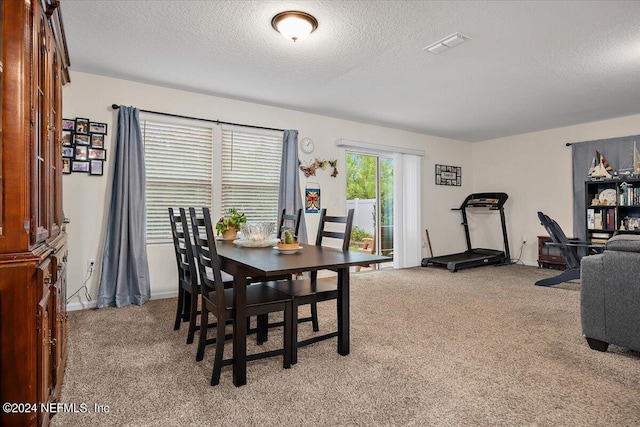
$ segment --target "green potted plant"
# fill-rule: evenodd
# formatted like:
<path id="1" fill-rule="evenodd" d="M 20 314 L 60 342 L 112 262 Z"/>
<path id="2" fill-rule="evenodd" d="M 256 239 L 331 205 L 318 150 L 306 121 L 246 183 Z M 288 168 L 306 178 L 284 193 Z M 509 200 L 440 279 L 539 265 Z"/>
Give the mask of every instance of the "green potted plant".
<path id="1" fill-rule="evenodd" d="M 280 241 L 277 245 L 278 248 L 288 250 L 294 249 L 298 249 L 299 245 L 297 241 L 296 237 L 291 229 L 285 229 L 282 234 Z"/>
<path id="2" fill-rule="evenodd" d="M 216 229 L 217 235 L 222 235 L 223 239 L 228 239 L 235 238 L 239 229 L 240 231 L 241 224 L 246 223 L 246 218 L 244 214 L 239 212 L 234 208 L 230 208 L 227 214 L 220 218 L 216 224 Z"/>

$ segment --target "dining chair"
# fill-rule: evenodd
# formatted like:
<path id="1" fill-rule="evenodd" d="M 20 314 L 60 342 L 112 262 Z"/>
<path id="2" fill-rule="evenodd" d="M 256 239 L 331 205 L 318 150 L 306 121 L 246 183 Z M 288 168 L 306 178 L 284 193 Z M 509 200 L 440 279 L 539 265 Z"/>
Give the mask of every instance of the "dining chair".
<path id="1" fill-rule="evenodd" d="M 294 231 L 294 235 L 298 237 L 301 220 L 302 212 L 302 208 L 299 208 L 296 214 L 286 214 L 286 209 L 283 209 L 280 218 L 278 230 L 278 237 L 280 237 L 287 221 L 289 222 L 293 221 L 293 227 L 287 227 Z"/>
<path id="2" fill-rule="evenodd" d="M 202 208 L 202 218 L 198 218 L 194 208 L 189 208 L 193 235 L 196 251 L 201 280 L 201 308 L 200 331 L 197 355 L 196 360 L 202 360 L 204 356 L 204 350 L 207 343 L 208 318 L 210 312 L 216 319 L 216 333 L 214 362 L 211 382 L 212 386 L 219 384 L 222 366 L 232 364 L 234 358 L 223 359 L 224 344 L 226 337 L 224 325 L 233 320 L 234 310 L 234 301 L 233 288 L 225 290 L 221 275 L 220 262 L 217 252 L 213 228 L 208 208 Z M 275 312 L 284 312 L 284 325 L 283 348 L 279 349 L 250 355 L 246 360 L 252 360 L 279 355 L 283 355 L 283 368 L 290 369 L 292 349 L 292 298 L 288 295 L 262 283 L 254 283 L 247 286 L 246 293 L 247 316 L 257 316 Z"/>
<path id="3" fill-rule="evenodd" d="M 291 364 L 297 363 L 297 348 L 301 346 L 337 336 L 337 331 L 300 342 L 297 339 L 297 325 L 302 322 L 311 321 L 315 332 L 319 331 L 319 326 L 317 312 L 317 303 L 337 299 L 338 295 L 337 283 L 324 281 L 318 282 L 317 278 L 318 272 L 312 271 L 309 280 L 292 280 L 273 282 L 268 283 L 267 285 L 291 296 L 293 301 L 292 317 L 293 321 L 292 336 L 292 347 Z M 324 238 L 332 238 L 342 240 L 342 251 L 348 251 L 354 216 L 354 209 L 349 209 L 347 216 L 327 216 L 326 209 L 322 209 L 316 240 L 316 246 L 323 246 Z M 310 304 L 311 316 L 306 318 L 298 318 L 298 306 Z M 344 231 L 334 231 L 326 229 L 328 224 L 344 224 Z"/>
<path id="4" fill-rule="evenodd" d="M 182 230 L 178 231 L 177 224 L 181 222 L 180 216 L 175 214 L 173 208 L 168 208 L 174 251 L 176 257 L 178 276 L 178 301 L 174 325 L 174 330 L 179 330 L 182 321 L 188 320 L 187 309 L 185 301 L 185 291 L 182 286 L 182 282 L 184 279 L 184 268 L 183 259 L 186 255 L 184 245 L 179 242 L 184 241 L 184 233 Z"/>
<path id="5" fill-rule="evenodd" d="M 184 208 L 180 208 L 177 215 L 172 208 L 168 208 L 175 253 L 178 269 L 178 301 L 174 326 L 174 330 L 179 330 L 181 321 L 189 321 L 187 340 L 187 344 L 193 343 L 195 331 L 198 327 L 197 323 L 198 305 L 198 297 L 200 294 L 200 288 L 198 276 L 198 270 L 196 265 L 186 212 Z M 225 287 L 229 288 L 233 286 L 233 276 L 222 271 L 222 279 Z"/>

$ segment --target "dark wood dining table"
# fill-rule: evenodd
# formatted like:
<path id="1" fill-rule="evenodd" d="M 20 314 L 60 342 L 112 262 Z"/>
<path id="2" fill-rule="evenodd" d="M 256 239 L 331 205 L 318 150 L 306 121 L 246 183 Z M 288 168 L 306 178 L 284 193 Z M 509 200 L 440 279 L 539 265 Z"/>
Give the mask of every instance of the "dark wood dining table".
<path id="1" fill-rule="evenodd" d="M 350 351 L 349 318 L 350 307 L 349 294 L 350 289 L 349 270 L 351 266 L 389 262 L 393 258 L 358 252 L 344 252 L 338 249 L 311 245 L 300 245 L 304 248 L 293 254 L 282 254 L 271 247 L 259 248 L 239 246 L 230 241 L 218 241 L 216 246 L 223 270 L 234 276 L 234 306 L 235 312 L 233 326 L 233 383 L 238 387 L 246 384 L 247 338 L 246 295 L 247 277 L 268 279 L 279 276 L 327 269 L 337 271 L 338 275 L 337 283 L 338 288 L 337 311 L 338 315 L 337 330 L 337 350 L 340 355 L 348 355 Z"/>

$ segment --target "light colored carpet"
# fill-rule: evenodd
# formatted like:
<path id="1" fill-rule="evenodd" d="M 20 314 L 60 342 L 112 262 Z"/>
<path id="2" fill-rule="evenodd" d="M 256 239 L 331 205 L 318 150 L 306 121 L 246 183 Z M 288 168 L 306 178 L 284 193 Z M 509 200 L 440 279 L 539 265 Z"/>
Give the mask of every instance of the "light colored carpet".
<path id="1" fill-rule="evenodd" d="M 454 274 L 434 267 L 364 273 L 352 276 L 351 307 L 351 354 L 345 358 L 336 354 L 336 340 L 323 341 L 299 350 L 299 364 L 283 371 L 281 357 L 249 362 L 246 387 L 234 388 L 230 366 L 223 368 L 220 386 L 209 387 L 214 347 L 208 347 L 204 362 L 195 362 L 195 345 L 185 345 L 186 329 L 172 331 L 175 299 L 152 301 L 140 307 L 112 308 L 69 313 L 71 327 L 68 362 L 61 402 L 109 405 L 109 414 L 57 414 L 52 421 L 53 426 L 175 426 L 198 425 L 235 426 L 405 426 L 443 425 L 450 426 L 604 426 L 640 426 L 640 354 L 613 346 L 605 354 L 590 350 L 581 334 L 577 286 L 569 284 L 563 288 L 536 288 L 533 282 L 558 272 L 521 266 L 489 267 L 460 271 Z M 335 327 L 335 302 L 320 304 L 321 331 Z M 281 345 L 281 331 L 272 329 L 267 347 Z M 300 326 L 301 337 L 312 335 L 310 323 Z M 250 337 L 249 352 L 259 351 L 254 337 Z"/>

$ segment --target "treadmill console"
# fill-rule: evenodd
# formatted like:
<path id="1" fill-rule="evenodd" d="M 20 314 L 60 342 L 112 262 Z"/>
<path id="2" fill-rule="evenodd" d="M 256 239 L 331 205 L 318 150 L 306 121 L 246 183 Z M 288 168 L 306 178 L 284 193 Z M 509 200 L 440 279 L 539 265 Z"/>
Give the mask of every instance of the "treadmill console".
<path id="1" fill-rule="evenodd" d="M 506 193 L 476 193 L 468 196 L 463 203 L 460 209 L 481 207 L 485 208 L 489 208 L 491 210 L 497 210 L 501 209 L 504 205 L 508 197 Z"/>

